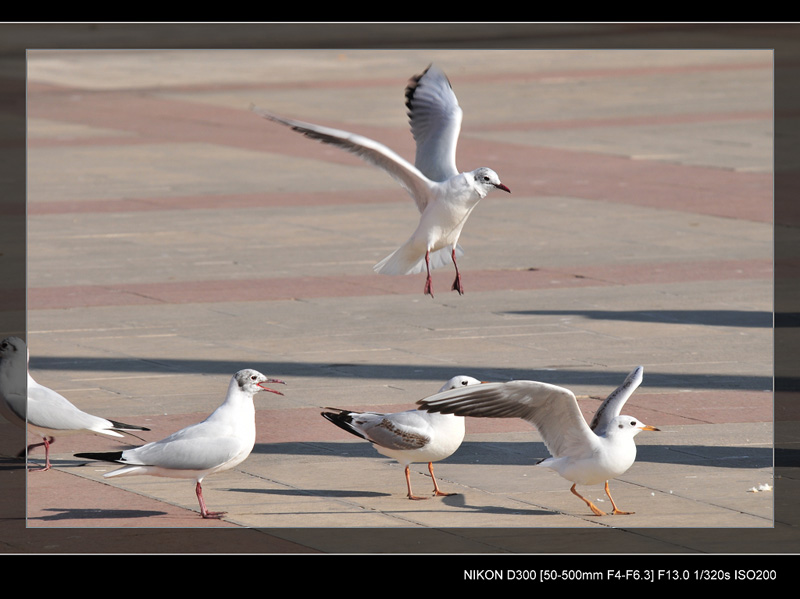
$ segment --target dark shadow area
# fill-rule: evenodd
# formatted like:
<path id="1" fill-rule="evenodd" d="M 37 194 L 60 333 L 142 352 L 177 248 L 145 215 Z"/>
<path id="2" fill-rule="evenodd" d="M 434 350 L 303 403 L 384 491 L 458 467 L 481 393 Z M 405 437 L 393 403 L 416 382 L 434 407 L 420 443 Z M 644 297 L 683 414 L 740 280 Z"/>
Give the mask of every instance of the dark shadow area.
<path id="1" fill-rule="evenodd" d="M 774 388 L 776 392 L 785 393 L 796 393 L 800 392 L 800 376 L 783 376 L 775 374 L 774 383 Z M 786 399 L 789 400 L 788 396 Z"/>
<path id="2" fill-rule="evenodd" d="M 794 328 L 800 326 L 800 313 L 792 312 L 777 312 L 774 316 L 774 324 L 776 328 Z"/>
<path id="3" fill-rule="evenodd" d="M 559 511 L 543 509 L 531 506 L 525 507 L 523 503 L 519 503 L 518 507 L 510 508 L 487 505 L 475 506 L 468 504 L 465 494 L 456 494 L 454 495 L 438 498 L 438 500 L 450 507 L 459 508 L 466 511 L 478 512 L 482 514 L 491 514 L 501 516 L 511 515 L 514 516 L 556 516 L 562 514 Z"/>
<path id="4" fill-rule="evenodd" d="M 800 468 L 800 449 L 791 449 L 779 447 L 776 447 L 774 451 L 775 466 L 783 468 Z"/>
<path id="5" fill-rule="evenodd" d="M 761 311 L 723 310 L 641 310 L 619 311 L 595 310 L 531 310 L 529 311 L 512 311 L 503 313 L 523 315 L 577 316 L 597 320 L 626 321 L 671 324 L 685 324 L 707 326 L 737 327 L 754 328 L 771 328 L 773 324 L 773 312 Z"/>
<path id="6" fill-rule="evenodd" d="M 576 385 L 618 386 L 637 364 L 631 364 L 628 370 L 600 372 L 579 369 L 561 370 L 502 368 L 490 368 L 477 364 L 463 364 L 456 366 L 369 364 L 354 364 L 338 362 L 284 362 L 276 361 L 243 363 L 242 361 L 194 359 L 160 359 L 156 360 L 104 358 L 74 356 L 70 357 L 32 357 L 30 367 L 35 379 L 36 370 L 144 373 L 164 374 L 169 373 L 217 375 L 230 375 L 245 367 L 257 369 L 267 375 L 288 379 L 292 377 L 316 377 L 374 379 L 392 379 L 428 381 L 438 385 L 456 375 L 465 374 L 484 380 L 501 382 L 514 379 L 535 380 L 568 387 Z M 646 371 L 644 385 L 665 388 L 752 390 L 772 390 L 773 377 L 730 374 L 704 374 Z"/>
<path id="7" fill-rule="evenodd" d="M 23 458 L 15 457 L 4 457 L 0 458 L 0 471 L 24 470 L 26 466 L 26 462 Z"/>
<path id="8" fill-rule="evenodd" d="M 65 509 L 51 508 L 44 511 L 52 512 L 52 516 L 47 516 L 35 518 L 29 518 L 29 520 L 46 521 L 69 520 L 123 519 L 148 518 L 167 515 L 166 512 L 150 510 L 98 509 Z"/>
<path id="9" fill-rule="evenodd" d="M 679 464 L 728 468 L 765 468 L 773 465 L 773 449 L 747 446 L 664 445 L 638 445 L 636 463 Z M 465 441 L 454 454 L 440 463 L 471 465 L 478 467 L 497 465 L 510 465 L 531 466 L 550 455 L 543 443 L 535 441 L 527 442 L 499 442 L 491 441 L 479 442 Z M 350 458 L 373 458 L 390 462 L 395 461 L 380 454 L 366 441 L 362 443 L 332 442 L 256 444 L 252 452 L 264 455 L 319 455 L 323 453 L 341 456 L 342 461 Z M 800 450 L 783 450 L 784 458 L 800 462 Z"/>

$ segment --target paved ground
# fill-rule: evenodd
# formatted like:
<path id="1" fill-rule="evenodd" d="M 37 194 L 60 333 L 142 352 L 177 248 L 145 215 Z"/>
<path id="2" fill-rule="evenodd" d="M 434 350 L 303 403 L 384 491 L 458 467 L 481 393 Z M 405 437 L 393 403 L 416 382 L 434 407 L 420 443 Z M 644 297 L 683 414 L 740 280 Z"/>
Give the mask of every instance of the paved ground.
<path id="1" fill-rule="evenodd" d="M 265 393 L 257 399 L 258 439 L 253 453 L 238 469 L 208 478 L 204 486 L 210 507 L 229 511 L 224 521 L 202 521 L 190 482 L 144 477 L 102 480 L 106 466 L 72 458 L 73 452 L 120 448 L 117 442 L 88 435 L 56 440 L 53 471 L 27 475 L 27 530 L 32 546 L 51 528 L 71 528 L 98 549 L 134 546 L 143 536 L 105 535 L 109 528 L 149 529 L 149 548 L 186 550 L 182 529 L 261 528 L 213 538 L 214 548 L 288 552 L 468 551 L 497 552 L 584 550 L 611 537 L 642 552 L 737 551 L 745 538 L 767 533 L 780 551 L 783 523 L 774 521 L 776 492 L 752 489 L 793 484 L 772 469 L 772 54 L 762 51 L 492 52 L 415 51 L 299 51 L 33 52 L 29 59 L 28 335 L 33 376 L 90 412 L 149 426 L 148 442 L 201 419 L 220 403 L 232 372 L 247 366 L 287 381 L 284 398 Z M 662 431 L 638 436 L 639 458 L 630 471 L 611 484 L 618 504 L 636 515 L 597 518 L 569 493 L 567 481 L 530 465 L 547 453 L 535 430 L 520 420 L 470 420 L 463 448 L 435 468 L 443 486 L 459 495 L 411 503 L 400 467 L 318 416 L 322 406 L 405 410 L 457 373 L 494 381 L 529 377 L 573 388 L 586 415 L 639 363 L 646 377 L 626 410 Z M 318 144 L 248 112 L 251 102 L 305 120 L 363 133 L 413 158 L 402 95 L 406 80 L 434 60 L 447 72 L 466 114 L 458 157 L 462 170 L 491 165 L 513 193 L 489 195 L 475 210 L 462 235 L 465 296 L 450 292 L 451 270 L 435 271 L 434 298 L 422 296 L 423 277 L 385 277 L 372 273 L 372 265 L 409 237 L 418 219 L 411 200 L 389 177 L 339 150 Z M 432 487 L 424 464 L 414 466 L 414 488 L 422 493 Z M 23 484 L 25 473 L 8 454 L 1 464 Z"/>

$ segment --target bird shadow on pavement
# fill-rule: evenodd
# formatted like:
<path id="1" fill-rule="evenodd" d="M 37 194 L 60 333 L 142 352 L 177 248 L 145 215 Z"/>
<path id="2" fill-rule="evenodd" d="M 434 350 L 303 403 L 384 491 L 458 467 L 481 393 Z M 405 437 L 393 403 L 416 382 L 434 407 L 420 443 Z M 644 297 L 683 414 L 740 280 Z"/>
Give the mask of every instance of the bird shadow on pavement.
<path id="1" fill-rule="evenodd" d="M 71 509 L 47 508 L 42 511 L 52 513 L 50 515 L 28 518 L 28 520 L 33 521 L 82 520 L 113 519 L 127 519 L 150 518 L 156 516 L 168 516 L 167 512 L 151 510 L 95 509 Z"/>
<path id="2" fill-rule="evenodd" d="M 384 497 L 391 496 L 392 493 L 355 490 L 329 489 L 305 489 L 291 488 L 275 489 L 253 488 L 228 488 L 227 491 L 234 492 L 285 496 L 307 497 L 320 496 L 330 498 L 361 498 Z"/>
<path id="3" fill-rule="evenodd" d="M 538 508 L 531 506 L 526 507 L 521 503 L 516 507 L 512 508 L 506 507 L 487 505 L 468 505 L 466 494 L 456 493 L 457 494 L 441 498 L 442 503 L 449 507 L 476 512 L 483 514 L 523 516 L 544 515 L 561 515 L 557 511 Z"/>

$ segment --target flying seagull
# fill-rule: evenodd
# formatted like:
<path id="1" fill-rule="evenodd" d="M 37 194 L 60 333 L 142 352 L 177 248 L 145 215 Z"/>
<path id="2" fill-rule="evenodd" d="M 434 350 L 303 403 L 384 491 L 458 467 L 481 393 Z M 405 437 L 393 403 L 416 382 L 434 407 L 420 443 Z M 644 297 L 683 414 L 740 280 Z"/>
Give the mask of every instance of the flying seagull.
<path id="1" fill-rule="evenodd" d="M 262 117 L 286 126 L 315 140 L 337 146 L 384 170 L 399 182 L 413 198 L 421 215 L 418 226 L 410 238 L 394 252 L 375 265 L 375 272 L 390 275 L 402 275 L 428 272 L 423 293 L 433 296 L 431 270 L 452 262 L 457 273 L 451 289 L 462 295 L 464 291 L 456 259 L 463 253 L 458 241 L 468 217 L 479 201 L 495 188 L 511 193 L 491 168 L 481 167 L 469 172 L 459 172 L 456 166 L 456 149 L 463 114 L 444 71 L 432 64 L 423 73 L 412 78 L 407 85 L 405 94 L 412 134 L 416 142 L 415 165 L 411 164 L 383 144 L 357 134 L 283 117 L 253 105 L 250 109 Z"/>

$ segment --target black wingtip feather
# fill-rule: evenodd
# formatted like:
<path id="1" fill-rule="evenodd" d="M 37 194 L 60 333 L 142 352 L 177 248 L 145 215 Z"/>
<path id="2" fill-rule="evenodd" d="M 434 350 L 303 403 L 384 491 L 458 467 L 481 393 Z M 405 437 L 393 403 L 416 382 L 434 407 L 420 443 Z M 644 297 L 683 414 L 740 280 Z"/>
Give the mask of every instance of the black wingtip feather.
<path id="1" fill-rule="evenodd" d="M 430 63 L 423 72 L 410 78 L 407 84 L 405 92 L 406 103 L 405 103 L 408 110 L 412 110 L 413 98 L 420 81 L 430 69 L 433 63 Z"/>
<path id="2" fill-rule="evenodd" d="M 110 421 L 114 428 L 122 431 L 129 430 L 146 431 L 150 431 L 150 429 L 146 427 L 136 425 L 132 425 L 111 420 Z"/>
<path id="3" fill-rule="evenodd" d="M 122 456 L 122 451 L 117 451 L 113 452 L 89 453 L 78 453 L 74 454 L 75 457 L 87 459 L 91 459 L 103 461 L 115 462 L 120 460 Z"/>

